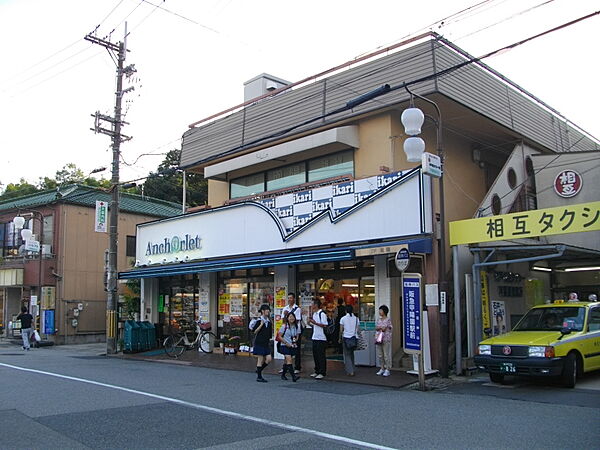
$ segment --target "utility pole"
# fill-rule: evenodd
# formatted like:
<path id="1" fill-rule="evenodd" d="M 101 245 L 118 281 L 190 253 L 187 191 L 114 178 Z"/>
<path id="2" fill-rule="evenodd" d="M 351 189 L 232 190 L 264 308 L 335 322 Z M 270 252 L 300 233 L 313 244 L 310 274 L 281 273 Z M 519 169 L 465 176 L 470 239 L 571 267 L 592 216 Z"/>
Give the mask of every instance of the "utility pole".
<path id="1" fill-rule="evenodd" d="M 133 65 L 124 67 L 126 52 L 127 24 L 125 24 L 125 33 L 124 40 L 116 44 L 89 34 L 84 39 L 88 41 L 106 48 L 116 62 L 116 84 L 114 117 L 103 115 L 97 112 L 91 116 L 96 118 L 93 131 L 111 136 L 112 143 L 112 158 L 111 199 L 109 206 L 109 236 L 107 293 L 106 331 L 107 341 L 107 354 L 113 354 L 117 352 L 117 314 L 118 296 L 117 273 L 118 229 L 119 203 L 119 178 L 120 144 L 132 138 L 121 134 L 122 125 L 128 124 L 122 120 L 122 99 L 124 94 L 131 91 L 134 87 L 123 90 L 123 76 L 136 72 Z M 110 123 L 110 128 L 102 128 L 102 122 Z"/>

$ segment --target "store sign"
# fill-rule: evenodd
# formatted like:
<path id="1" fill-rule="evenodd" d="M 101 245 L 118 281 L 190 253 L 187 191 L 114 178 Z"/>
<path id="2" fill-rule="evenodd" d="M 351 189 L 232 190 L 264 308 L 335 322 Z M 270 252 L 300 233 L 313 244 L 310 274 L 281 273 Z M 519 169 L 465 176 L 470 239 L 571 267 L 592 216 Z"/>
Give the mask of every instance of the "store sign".
<path id="1" fill-rule="evenodd" d="M 422 156 L 422 169 L 424 174 L 431 176 L 435 178 L 440 178 L 442 175 L 442 167 L 441 158 L 435 154 L 424 152 Z"/>
<path id="2" fill-rule="evenodd" d="M 174 236 L 171 238 L 165 238 L 160 242 L 148 242 L 146 248 L 145 256 L 171 254 L 181 252 L 197 250 L 201 249 L 201 240 L 199 235 L 193 236 L 186 234 L 183 236 Z"/>
<path id="3" fill-rule="evenodd" d="M 564 198 L 569 198 L 573 197 L 578 194 L 581 190 L 582 186 L 582 179 L 581 175 L 577 172 L 573 170 L 568 169 L 561 172 L 557 175 L 554 181 L 554 189 L 556 193 L 560 196 Z"/>
<path id="4" fill-rule="evenodd" d="M 35 240 L 26 240 L 25 243 L 25 249 L 26 251 L 35 252 L 39 252 L 40 250 L 40 245 L 39 241 Z"/>
<path id="5" fill-rule="evenodd" d="M 403 321 L 404 343 L 404 351 L 407 353 L 417 353 L 422 351 L 421 343 L 422 339 L 421 332 L 421 314 L 422 310 L 421 287 L 421 274 L 405 274 L 402 279 L 403 293 L 402 297 L 403 301 Z"/>
<path id="6" fill-rule="evenodd" d="M 487 242 L 523 238 L 529 238 L 579 232 L 600 231 L 600 201 L 594 202 L 520 212 L 516 213 L 450 222 L 449 226 L 450 234 L 450 244 L 455 245 Z"/>
<path id="7" fill-rule="evenodd" d="M 370 178 L 356 181 L 351 185 L 344 184 L 311 190 L 310 197 L 293 194 L 286 200 L 294 203 L 283 207 L 281 198 L 272 199 L 274 209 L 260 202 L 252 201 L 241 202 L 221 207 L 138 225 L 136 257 L 140 265 L 171 263 L 179 261 L 225 257 L 313 247 L 317 246 L 424 235 L 432 232 L 431 179 L 423 176 L 419 170 L 414 170 L 398 178 Z M 311 214 L 303 226 L 293 227 L 289 221 L 301 217 L 302 207 Z M 376 191 L 356 202 L 357 195 L 365 193 L 364 186 L 368 181 Z M 330 202 L 333 208 L 327 208 L 315 214 L 311 211 L 322 201 Z M 289 216 L 282 217 L 285 207 L 290 210 Z M 326 192 L 336 197 L 320 196 Z M 382 187 L 377 189 L 378 180 Z M 352 194 L 338 194 L 352 191 Z"/>
<path id="8" fill-rule="evenodd" d="M 107 233 L 108 208 L 108 203 L 103 201 L 96 201 L 95 220 L 95 232 L 102 232 Z"/>
<path id="9" fill-rule="evenodd" d="M 409 265 L 410 261 L 410 254 L 407 248 L 402 248 L 396 253 L 395 258 L 395 263 L 396 267 L 400 272 L 404 272 Z"/>

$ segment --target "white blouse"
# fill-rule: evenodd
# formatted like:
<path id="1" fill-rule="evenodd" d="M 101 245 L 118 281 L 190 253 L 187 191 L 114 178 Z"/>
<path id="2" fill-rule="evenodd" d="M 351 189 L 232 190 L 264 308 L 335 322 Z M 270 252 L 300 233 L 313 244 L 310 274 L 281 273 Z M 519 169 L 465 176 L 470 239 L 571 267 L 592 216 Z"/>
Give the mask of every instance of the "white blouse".
<path id="1" fill-rule="evenodd" d="M 343 327 L 343 337 L 348 338 L 356 336 L 360 322 L 358 318 L 354 315 L 351 316 L 347 313 L 340 321 L 340 323 Z"/>

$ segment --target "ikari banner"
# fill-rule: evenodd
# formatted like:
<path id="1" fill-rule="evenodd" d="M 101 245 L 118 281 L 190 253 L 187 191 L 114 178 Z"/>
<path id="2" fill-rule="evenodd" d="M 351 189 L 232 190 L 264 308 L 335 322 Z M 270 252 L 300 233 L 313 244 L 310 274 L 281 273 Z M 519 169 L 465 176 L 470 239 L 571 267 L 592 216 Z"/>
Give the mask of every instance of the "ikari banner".
<path id="1" fill-rule="evenodd" d="M 455 245 L 538 237 L 561 234 L 592 231 L 600 231 L 600 202 L 594 202 L 527 211 L 509 214 L 500 215 L 450 222 L 449 226 L 450 234 L 450 244 Z"/>
<path id="2" fill-rule="evenodd" d="M 95 232 L 100 232 L 107 233 L 108 209 L 108 203 L 103 201 L 96 201 L 95 220 Z"/>

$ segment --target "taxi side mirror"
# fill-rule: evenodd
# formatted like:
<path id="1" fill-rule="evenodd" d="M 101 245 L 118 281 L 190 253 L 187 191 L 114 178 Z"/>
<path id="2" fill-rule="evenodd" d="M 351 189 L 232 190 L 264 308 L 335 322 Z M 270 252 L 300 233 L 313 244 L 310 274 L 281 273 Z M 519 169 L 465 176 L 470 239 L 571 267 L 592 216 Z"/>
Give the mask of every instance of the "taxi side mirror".
<path id="1" fill-rule="evenodd" d="M 560 340 L 565 336 L 571 333 L 572 332 L 571 328 L 567 327 L 562 327 L 560 331 L 561 335 L 558 339 L 559 340 Z"/>

